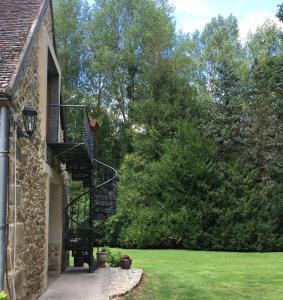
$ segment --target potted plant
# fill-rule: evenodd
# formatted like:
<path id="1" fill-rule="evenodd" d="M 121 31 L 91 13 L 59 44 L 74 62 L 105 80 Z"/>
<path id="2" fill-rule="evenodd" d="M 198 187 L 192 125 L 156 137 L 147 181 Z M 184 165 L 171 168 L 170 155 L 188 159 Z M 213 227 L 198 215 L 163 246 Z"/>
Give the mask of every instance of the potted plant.
<path id="1" fill-rule="evenodd" d="M 121 252 L 113 252 L 109 251 L 108 254 L 107 262 L 110 267 L 120 267 L 121 262 L 122 254 Z"/>
<path id="2" fill-rule="evenodd" d="M 120 265 L 122 269 L 130 269 L 132 262 L 132 260 L 129 255 L 125 254 L 126 255 L 123 255 L 120 261 Z"/>
<path id="3" fill-rule="evenodd" d="M 98 246 L 97 248 L 97 254 L 96 252 L 97 260 L 97 267 L 103 267 L 107 266 L 105 265 L 107 261 L 108 254 L 108 250 L 107 247 L 102 247 L 100 251 Z"/>

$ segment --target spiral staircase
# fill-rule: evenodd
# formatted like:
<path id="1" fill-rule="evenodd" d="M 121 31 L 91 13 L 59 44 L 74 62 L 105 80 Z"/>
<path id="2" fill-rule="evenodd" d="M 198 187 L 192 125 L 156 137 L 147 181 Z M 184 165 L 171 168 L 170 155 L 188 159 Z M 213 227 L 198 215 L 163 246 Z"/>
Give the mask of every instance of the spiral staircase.
<path id="1" fill-rule="evenodd" d="M 74 258 L 74 267 L 82 267 L 86 262 L 89 266 L 89 272 L 93 272 L 94 268 L 95 268 L 93 256 L 93 247 L 95 235 L 93 222 L 106 220 L 109 216 L 115 212 L 116 208 L 116 187 L 117 171 L 110 166 L 98 160 L 94 159 L 93 162 L 93 169 L 90 178 L 87 177 L 83 178 L 84 185 L 88 190 L 69 202 L 65 210 L 65 250 L 72 251 L 72 255 Z"/>
<path id="2" fill-rule="evenodd" d="M 81 182 L 84 190 L 80 195 L 70 200 L 65 209 L 65 251 L 71 251 L 74 258 L 74 267 L 82 267 L 86 262 L 89 267 L 89 272 L 93 272 L 95 268 L 93 253 L 94 242 L 97 234 L 94 230 L 94 222 L 102 222 L 115 212 L 116 208 L 116 188 L 117 172 L 115 169 L 99 160 L 93 158 L 93 133 L 85 106 L 79 105 L 51 105 L 49 115 L 59 117 L 51 122 L 52 126 L 57 123 L 57 127 L 61 126 L 64 134 L 64 139 L 60 141 L 57 135 L 52 135 L 49 139 L 48 146 L 52 153 L 52 159 L 64 165 L 65 169 L 70 175 L 73 181 L 77 181 Z"/>

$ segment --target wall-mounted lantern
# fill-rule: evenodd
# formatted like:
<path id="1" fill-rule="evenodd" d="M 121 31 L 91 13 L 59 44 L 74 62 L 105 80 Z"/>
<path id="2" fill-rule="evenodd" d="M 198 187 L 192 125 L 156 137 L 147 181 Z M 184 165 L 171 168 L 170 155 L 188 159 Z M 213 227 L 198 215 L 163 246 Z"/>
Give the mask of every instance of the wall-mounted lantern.
<path id="1" fill-rule="evenodd" d="M 38 113 L 37 112 L 34 108 L 30 106 L 26 106 L 23 110 L 22 112 L 22 116 L 24 131 L 23 130 L 19 124 L 18 125 L 18 136 L 20 137 L 24 137 L 31 138 L 34 133 L 36 129 L 37 117 Z"/>

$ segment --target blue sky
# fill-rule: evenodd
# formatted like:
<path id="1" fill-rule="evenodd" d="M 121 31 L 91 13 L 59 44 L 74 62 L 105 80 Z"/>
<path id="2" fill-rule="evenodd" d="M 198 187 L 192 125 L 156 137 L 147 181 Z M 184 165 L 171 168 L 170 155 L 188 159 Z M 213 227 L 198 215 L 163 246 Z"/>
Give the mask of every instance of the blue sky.
<path id="1" fill-rule="evenodd" d="M 176 26 L 177 30 L 181 30 L 184 32 L 193 32 L 197 29 L 201 31 L 204 27 L 204 25 L 210 21 L 212 17 L 214 17 L 220 14 L 226 17 L 232 13 L 238 20 L 240 31 L 240 36 L 244 41 L 249 31 L 254 32 L 258 26 L 262 25 L 267 18 L 277 23 L 283 30 L 283 25 L 275 16 L 278 9 L 277 5 L 283 2 L 283 0 L 168 0 L 175 8 L 175 12 Z M 92 4 L 93 0 L 87 0 Z"/>
<path id="2" fill-rule="evenodd" d="M 227 16 L 231 13 L 237 17 L 239 24 L 241 38 L 245 39 L 246 35 L 249 31 L 254 32 L 259 25 L 263 24 L 266 19 L 268 18 L 274 21 L 283 28 L 283 24 L 279 22 L 275 15 L 278 9 L 277 5 L 283 2 L 283 0 L 209 0 L 168 0 L 175 8 L 176 28 L 186 32 L 192 32 L 197 29 L 201 31 L 206 23 L 210 21 L 212 17 L 219 15 Z"/>

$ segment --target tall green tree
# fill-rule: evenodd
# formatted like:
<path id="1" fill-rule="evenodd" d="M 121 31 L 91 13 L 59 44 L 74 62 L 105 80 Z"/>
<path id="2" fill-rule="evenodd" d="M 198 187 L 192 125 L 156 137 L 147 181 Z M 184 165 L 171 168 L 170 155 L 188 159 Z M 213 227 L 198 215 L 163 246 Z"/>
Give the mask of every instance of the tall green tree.
<path id="1" fill-rule="evenodd" d="M 239 38 L 239 31 L 237 19 L 231 15 L 226 18 L 220 16 L 212 19 L 205 27 L 202 33 L 194 36 L 189 43 L 195 45 L 199 50 L 192 50 L 197 54 L 194 59 L 197 61 L 196 76 L 196 84 L 199 96 L 205 99 L 205 103 L 208 113 L 203 119 L 203 131 L 206 135 L 214 140 L 224 155 L 230 156 L 239 151 L 244 132 L 242 124 L 244 101 L 244 83 L 248 70 L 244 51 Z"/>
<path id="2" fill-rule="evenodd" d="M 169 8 L 165 1 L 161 2 L 157 5 L 154 1 L 148 0 L 137 1 L 129 0 L 116 1 L 112 0 L 98 0 L 94 2 L 92 17 L 88 26 L 89 40 L 88 80 L 98 104 L 105 103 L 113 108 L 125 124 L 130 116 L 130 108 L 131 102 L 139 99 L 140 84 L 144 84 L 142 75 L 149 72 L 145 68 L 154 68 L 160 58 L 170 46 L 174 29 L 169 16 Z"/>
<path id="3" fill-rule="evenodd" d="M 276 15 L 282 23 L 283 21 L 283 3 L 279 5 L 278 4 L 279 9 Z"/>
<path id="4" fill-rule="evenodd" d="M 275 24 L 268 22 L 259 28 L 255 34 L 251 36 L 248 42 L 248 46 L 253 63 L 250 73 L 250 78 L 247 83 L 250 88 L 250 93 L 248 99 L 247 114 L 248 118 L 247 123 L 250 133 L 247 137 L 247 146 L 250 150 L 249 152 L 252 156 L 256 166 L 262 171 L 262 178 L 271 179 L 275 167 L 282 164 L 282 107 L 283 85 L 281 78 L 283 63 L 283 58 L 281 32 Z"/>
<path id="5" fill-rule="evenodd" d="M 65 91 L 81 87 L 84 75 L 82 66 L 85 58 L 85 47 L 84 43 L 85 33 L 85 24 L 88 17 L 88 2 L 84 0 L 54 0 L 54 12 L 56 36 L 56 40 L 58 52 L 58 57 L 62 72 L 62 80 L 63 90 Z"/>
<path id="6" fill-rule="evenodd" d="M 131 144 L 132 110 L 133 103 L 139 101 L 147 91 L 146 87 L 149 83 L 149 75 L 154 72 L 162 58 L 170 48 L 174 34 L 174 27 L 170 15 L 170 8 L 166 1 L 157 2 L 150 0 L 135 1 L 131 0 L 116 1 L 112 0 L 98 0 L 93 3 L 90 19 L 87 24 L 87 55 L 84 63 L 86 92 L 93 96 L 96 106 L 107 108 L 115 125 L 115 129 L 108 138 L 117 140 L 120 144 L 115 146 L 120 149 L 120 159 L 123 155 L 131 150 Z"/>
<path id="7" fill-rule="evenodd" d="M 204 249 L 248 251 L 283 250 L 282 212 L 283 146 L 282 132 L 283 92 L 282 73 L 283 69 L 282 32 L 274 23 L 267 22 L 248 38 L 246 43 L 240 40 L 237 19 L 233 16 L 213 18 L 202 31 L 189 34 L 176 33 L 171 9 L 166 0 L 120 0 L 96 0 L 90 8 L 83 0 L 55 0 L 55 11 L 59 53 L 64 79 L 64 94 L 74 102 L 83 102 L 88 106 L 91 116 L 99 119 L 100 129 L 96 136 L 95 152 L 97 158 L 102 158 L 120 168 L 119 197 L 119 210 L 102 229 L 107 231 L 105 237 L 114 245 L 133 247 L 184 247 Z M 277 16 L 282 20 L 282 4 Z"/>

